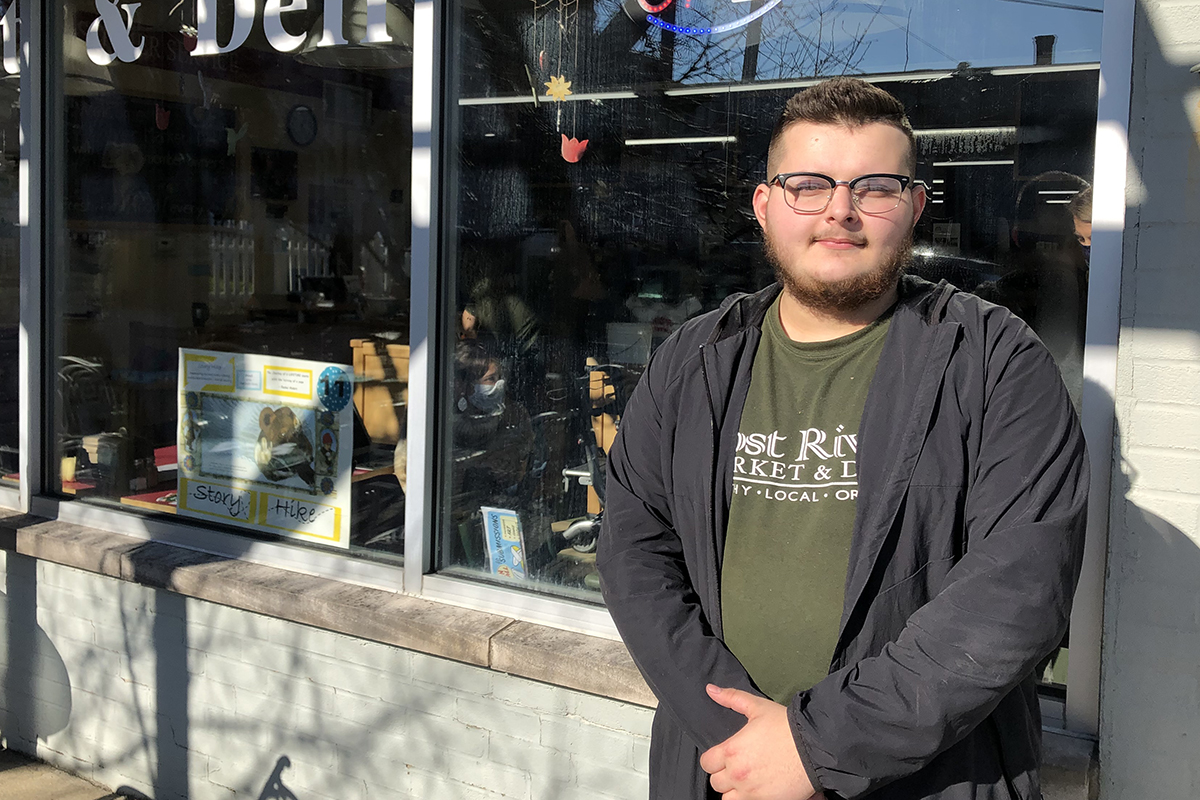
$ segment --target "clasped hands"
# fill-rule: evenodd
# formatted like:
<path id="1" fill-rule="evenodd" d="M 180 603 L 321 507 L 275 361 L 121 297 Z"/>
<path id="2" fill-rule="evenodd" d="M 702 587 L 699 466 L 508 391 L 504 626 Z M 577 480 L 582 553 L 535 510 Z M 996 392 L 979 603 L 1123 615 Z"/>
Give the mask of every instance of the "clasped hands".
<path id="1" fill-rule="evenodd" d="M 815 793 L 796 749 L 788 720 L 786 707 L 768 699 L 734 688 L 722 688 L 709 684 L 706 688 L 709 695 L 715 702 L 747 717 L 747 722 L 735 735 L 704 752 L 700 759 L 700 765 L 710 776 L 710 785 L 726 800 L 798 800 L 823 799 L 823 795 Z"/>

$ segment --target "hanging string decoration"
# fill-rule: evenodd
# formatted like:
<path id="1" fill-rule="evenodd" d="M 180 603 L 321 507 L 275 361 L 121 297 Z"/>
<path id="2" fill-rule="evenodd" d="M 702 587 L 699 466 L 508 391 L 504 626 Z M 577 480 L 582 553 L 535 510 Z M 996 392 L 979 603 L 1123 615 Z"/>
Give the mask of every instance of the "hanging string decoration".
<path id="1" fill-rule="evenodd" d="M 579 0 L 531 0 L 533 4 L 532 28 L 533 32 L 532 52 L 537 54 L 536 61 L 540 80 L 546 88 L 544 96 L 554 100 L 554 128 L 561 138 L 560 154 L 567 163 L 578 163 L 586 150 L 588 139 L 578 139 L 578 118 L 579 102 L 564 103 L 573 94 L 572 87 L 573 79 L 567 78 L 576 74 L 580 62 L 579 57 L 580 41 Z M 569 119 L 564 120 L 564 108 Z"/>

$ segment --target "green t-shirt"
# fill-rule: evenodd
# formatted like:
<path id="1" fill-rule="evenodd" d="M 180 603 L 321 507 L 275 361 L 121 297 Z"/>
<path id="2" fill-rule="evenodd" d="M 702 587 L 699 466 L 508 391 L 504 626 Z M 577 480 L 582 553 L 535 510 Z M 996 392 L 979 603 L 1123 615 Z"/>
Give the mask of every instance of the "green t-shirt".
<path id="1" fill-rule="evenodd" d="M 760 689 L 777 702 L 788 703 L 796 692 L 810 687 L 826 676 L 839 631 L 857 493 L 856 450 L 859 424 L 890 321 L 890 311 L 867 328 L 829 342 L 801 343 L 792 341 L 781 328 L 778 298 L 767 314 L 754 362 L 750 388 L 740 425 L 734 465 L 733 492 L 721 579 L 721 601 L 725 643 L 744 665 Z"/>

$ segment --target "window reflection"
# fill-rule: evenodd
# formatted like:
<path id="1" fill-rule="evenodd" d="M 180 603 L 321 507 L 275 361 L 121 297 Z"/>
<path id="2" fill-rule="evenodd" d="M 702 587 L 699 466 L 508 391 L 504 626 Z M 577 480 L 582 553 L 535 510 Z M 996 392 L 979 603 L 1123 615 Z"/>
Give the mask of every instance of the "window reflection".
<path id="1" fill-rule="evenodd" d="M 589 553 L 577 534 L 590 531 L 603 510 L 602 462 L 630 389 L 660 343 L 689 316 L 714 308 L 732 291 L 757 289 L 772 280 L 750 209 L 750 195 L 765 175 L 769 130 L 785 100 L 816 77 L 864 73 L 904 102 L 918 138 L 918 178 L 928 184 L 930 201 L 917 228 L 911 271 L 1008 304 L 1048 342 L 1077 401 L 1086 303 L 1086 258 L 1066 206 L 1091 181 L 1101 18 L 1099 12 L 1025 5 L 939 2 L 867 9 L 773 4 L 578 1 L 505 9 L 462 6 L 453 23 L 449 140 L 446 319 L 451 346 L 441 356 L 449 364 L 463 341 L 485 341 L 506 377 L 506 398 L 529 418 L 529 443 L 518 448 L 526 470 L 521 480 L 483 498 L 472 493 L 472 463 L 492 448 L 463 448 L 462 386 L 443 382 L 443 445 L 455 455 L 444 462 L 439 564 L 450 572 L 598 601 Z M 526 577 L 504 577 L 488 557 L 487 513 L 494 506 L 516 513 L 529 560 Z"/>
<path id="2" fill-rule="evenodd" d="M 1012 229 L 1012 246 L 1007 270 L 1001 278 L 978 285 L 975 290 L 981 297 L 1007 307 L 1029 324 L 1044 342 L 1059 364 L 1075 407 L 1079 410 L 1082 385 L 1082 364 L 1088 271 L 1087 255 L 1075 231 L 1076 225 L 1069 205 L 1091 187 L 1081 177 L 1065 172 L 1055 171 L 1041 174 L 1026 182 L 1019 191 Z M 1090 212 L 1088 208 L 1086 225 L 1090 228 Z"/>
<path id="3" fill-rule="evenodd" d="M 258 354 L 348 365 L 353 371 L 354 430 L 342 433 L 354 453 L 351 543 L 370 552 L 400 553 L 405 495 L 393 472 L 393 449 L 403 435 L 407 393 L 410 213 L 412 2 L 346 3 L 341 20 L 325 19 L 320 4 L 288 11 L 255 2 L 253 20 L 244 5 L 206 0 L 123 6 L 129 31 L 111 30 L 92 2 L 70 0 L 63 34 L 66 245 L 54 278 L 57 425 L 63 492 L 85 499 L 171 513 L 176 500 L 179 348 Z"/>

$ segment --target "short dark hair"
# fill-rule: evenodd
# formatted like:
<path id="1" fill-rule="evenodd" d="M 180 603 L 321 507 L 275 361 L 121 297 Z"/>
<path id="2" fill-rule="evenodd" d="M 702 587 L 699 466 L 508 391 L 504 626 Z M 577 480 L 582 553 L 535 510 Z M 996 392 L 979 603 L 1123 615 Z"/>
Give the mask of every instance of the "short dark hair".
<path id="1" fill-rule="evenodd" d="M 477 340 L 463 340 L 456 343 L 454 358 L 455 376 L 457 381 L 464 386 L 468 387 L 482 379 L 487 373 L 493 364 L 500 366 L 501 360 L 487 343 Z"/>
<path id="2" fill-rule="evenodd" d="M 768 152 L 768 173 L 774 174 L 780 158 L 782 135 L 793 125 L 802 122 L 831 125 L 839 125 L 852 128 L 877 123 L 892 125 L 905 134 L 910 144 L 908 168 L 915 173 L 917 156 L 915 136 L 902 103 L 889 93 L 861 79 L 845 77 L 837 77 L 817 84 L 793 95 L 786 104 L 777 121 L 771 136 Z"/>
<path id="3" fill-rule="evenodd" d="M 1067 205 L 1061 202 L 1062 194 L 1068 192 L 1080 193 L 1090 185 L 1082 178 L 1067 172 L 1055 170 L 1040 173 L 1029 180 L 1018 193 L 1013 223 L 1013 240 L 1018 250 L 1034 250 L 1039 242 L 1061 243 L 1075 240 L 1074 225 Z M 1048 202 L 1049 198 L 1059 202 Z"/>
<path id="4" fill-rule="evenodd" d="M 1089 185 L 1074 196 L 1067 205 L 1067 209 L 1071 214 L 1073 218 L 1082 222 L 1091 222 L 1092 214 L 1092 187 Z"/>

